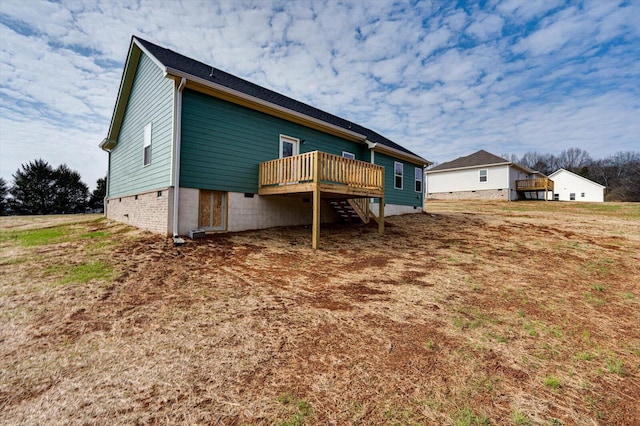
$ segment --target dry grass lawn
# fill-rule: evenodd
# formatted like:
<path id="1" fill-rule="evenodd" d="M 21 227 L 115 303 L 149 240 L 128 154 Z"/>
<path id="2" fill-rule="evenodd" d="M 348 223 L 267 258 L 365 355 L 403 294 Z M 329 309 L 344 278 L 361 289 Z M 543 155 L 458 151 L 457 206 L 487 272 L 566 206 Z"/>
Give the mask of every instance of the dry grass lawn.
<path id="1" fill-rule="evenodd" d="M 333 225 L 322 228 L 321 250 L 311 251 L 311 230 L 304 227 L 215 235 L 174 248 L 170 239 L 96 217 L 0 218 L 0 424 L 278 424 L 377 424 L 632 425 L 640 420 L 640 204 L 590 204 L 530 202 L 428 202 L 428 213 L 388 218 L 385 235 L 366 225 Z"/>

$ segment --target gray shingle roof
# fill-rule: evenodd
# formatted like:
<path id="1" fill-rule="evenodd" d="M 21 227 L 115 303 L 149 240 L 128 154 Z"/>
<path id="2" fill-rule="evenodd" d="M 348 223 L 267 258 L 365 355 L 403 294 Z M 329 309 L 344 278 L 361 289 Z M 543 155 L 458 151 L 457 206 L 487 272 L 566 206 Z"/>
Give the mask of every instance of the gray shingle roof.
<path id="1" fill-rule="evenodd" d="M 382 144 L 419 158 L 420 156 L 381 135 L 374 131 L 311 106 L 255 84 L 198 61 L 134 36 L 137 41 L 151 54 L 165 66 L 220 85 L 271 103 L 342 128 L 364 135 L 369 141 Z"/>
<path id="2" fill-rule="evenodd" d="M 454 160 L 439 165 L 428 170 L 429 171 L 437 171 L 470 167 L 497 164 L 507 164 L 511 163 L 507 160 L 483 150 L 480 150 L 470 155 L 461 157 Z"/>

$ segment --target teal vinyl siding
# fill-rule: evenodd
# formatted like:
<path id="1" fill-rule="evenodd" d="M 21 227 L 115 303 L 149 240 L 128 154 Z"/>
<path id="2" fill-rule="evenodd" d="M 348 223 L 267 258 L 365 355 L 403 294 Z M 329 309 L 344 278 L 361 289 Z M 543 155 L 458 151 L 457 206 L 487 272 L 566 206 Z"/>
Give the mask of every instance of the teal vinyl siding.
<path id="1" fill-rule="evenodd" d="M 423 168 L 420 164 L 416 164 L 401 160 L 395 158 L 378 152 L 374 152 L 374 163 L 385 167 L 385 203 L 390 204 L 411 206 L 420 207 L 423 205 L 423 194 L 419 192 L 415 192 L 415 167 Z M 394 172 L 394 162 L 399 162 L 403 163 L 403 190 L 395 189 L 394 184 L 395 177 Z"/>
<path id="2" fill-rule="evenodd" d="M 180 186 L 184 187 L 248 193 L 258 193 L 258 185 L 259 163 L 278 158 L 279 154 L 279 138 L 281 134 L 306 141 L 300 144 L 300 153 L 318 150 L 342 156 L 342 150 L 354 153 L 357 159 L 364 160 L 368 155 L 366 145 L 346 140 L 276 117 L 200 93 L 185 89 L 183 94 Z"/>
<path id="3" fill-rule="evenodd" d="M 167 187 L 170 185 L 173 130 L 173 81 L 164 77 L 162 71 L 143 53 L 140 58 L 116 145 L 110 154 L 109 197 L 123 196 Z M 144 127 L 152 122 L 151 164 L 147 166 L 143 166 Z"/>

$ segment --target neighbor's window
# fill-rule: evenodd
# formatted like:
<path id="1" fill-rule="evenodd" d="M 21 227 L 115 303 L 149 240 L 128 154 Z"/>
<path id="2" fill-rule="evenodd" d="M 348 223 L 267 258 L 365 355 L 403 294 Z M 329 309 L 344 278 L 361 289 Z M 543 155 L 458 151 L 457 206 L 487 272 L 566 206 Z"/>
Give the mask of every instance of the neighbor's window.
<path id="1" fill-rule="evenodd" d="M 570 200 L 575 200 L 576 196 L 575 193 L 570 193 Z"/>
<path id="2" fill-rule="evenodd" d="M 415 192 L 419 192 L 422 193 L 423 173 L 422 168 L 417 168 L 416 166 L 415 171 Z"/>
<path id="3" fill-rule="evenodd" d="M 479 182 L 487 182 L 488 178 L 488 171 L 487 169 L 483 169 L 479 171 Z"/>
<path id="4" fill-rule="evenodd" d="M 585 193 L 583 193 L 585 192 L 581 193 L 581 198 L 584 198 L 585 197 Z"/>
<path id="5" fill-rule="evenodd" d="M 343 151 L 342 153 L 342 157 L 350 159 L 354 159 L 355 161 L 355 154 L 349 152 Z"/>
<path id="6" fill-rule="evenodd" d="M 144 146 L 143 153 L 144 161 L 143 165 L 146 166 L 151 163 L 151 147 L 152 137 L 151 139 L 152 131 L 152 124 L 150 123 L 145 126 L 144 131 Z"/>
<path id="7" fill-rule="evenodd" d="M 394 188 L 397 189 L 403 189 L 403 163 L 399 162 L 394 162 L 394 177 L 395 175 Z"/>

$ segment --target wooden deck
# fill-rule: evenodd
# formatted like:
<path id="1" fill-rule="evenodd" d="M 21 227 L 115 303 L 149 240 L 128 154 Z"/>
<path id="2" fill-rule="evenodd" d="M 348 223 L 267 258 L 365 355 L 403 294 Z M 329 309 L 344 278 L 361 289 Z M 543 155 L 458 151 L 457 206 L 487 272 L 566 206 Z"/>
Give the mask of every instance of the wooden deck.
<path id="1" fill-rule="evenodd" d="M 532 192 L 545 191 L 545 200 L 548 200 L 547 195 L 550 190 L 553 195 L 554 187 L 554 183 L 551 179 L 547 178 L 533 178 L 535 179 L 516 180 L 516 191 L 521 192 Z"/>
<path id="2" fill-rule="evenodd" d="M 344 198 L 379 197 L 384 195 L 383 167 L 361 161 L 349 159 L 319 151 L 315 151 L 300 155 L 268 161 L 260 164 L 260 172 L 259 195 L 266 195 L 305 193 L 312 192 L 315 186 L 319 187 L 324 196 L 344 196 Z"/>
<path id="3" fill-rule="evenodd" d="M 318 247 L 319 243 L 320 198 L 341 198 L 352 199 L 354 204 L 360 207 L 369 218 L 368 204 L 355 199 L 380 198 L 379 211 L 377 217 L 380 233 L 384 232 L 384 167 L 366 162 L 350 159 L 318 151 L 269 161 L 261 163 L 259 167 L 259 196 L 278 195 L 313 196 L 313 231 L 312 244 L 314 249 Z"/>

